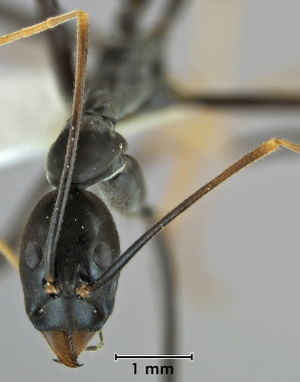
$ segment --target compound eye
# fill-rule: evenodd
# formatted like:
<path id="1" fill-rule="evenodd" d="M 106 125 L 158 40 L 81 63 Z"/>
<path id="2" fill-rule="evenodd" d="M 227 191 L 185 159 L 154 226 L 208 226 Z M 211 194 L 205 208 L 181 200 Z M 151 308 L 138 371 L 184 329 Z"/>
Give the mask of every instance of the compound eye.
<path id="1" fill-rule="evenodd" d="M 30 269 L 34 270 L 41 262 L 43 256 L 41 248 L 38 242 L 34 241 L 32 241 L 28 243 L 28 244 L 25 251 L 22 255 L 25 263 Z"/>
<path id="2" fill-rule="evenodd" d="M 94 251 L 93 257 L 94 263 L 98 266 L 100 270 L 105 271 L 112 263 L 112 252 L 111 248 L 107 243 L 103 242 L 100 242 L 96 247 Z"/>

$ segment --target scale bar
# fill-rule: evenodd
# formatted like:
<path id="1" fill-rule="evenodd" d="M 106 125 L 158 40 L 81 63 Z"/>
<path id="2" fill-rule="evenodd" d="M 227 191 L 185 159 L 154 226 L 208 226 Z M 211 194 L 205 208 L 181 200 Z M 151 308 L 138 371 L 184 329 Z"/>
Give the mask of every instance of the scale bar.
<path id="1" fill-rule="evenodd" d="M 118 362 L 119 359 L 158 359 L 156 360 L 167 359 L 171 360 L 178 359 L 188 359 L 192 361 L 194 360 L 194 354 L 192 351 L 190 354 L 184 355 L 123 355 L 115 353 L 114 354 L 114 361 L 117 362 Z"/>

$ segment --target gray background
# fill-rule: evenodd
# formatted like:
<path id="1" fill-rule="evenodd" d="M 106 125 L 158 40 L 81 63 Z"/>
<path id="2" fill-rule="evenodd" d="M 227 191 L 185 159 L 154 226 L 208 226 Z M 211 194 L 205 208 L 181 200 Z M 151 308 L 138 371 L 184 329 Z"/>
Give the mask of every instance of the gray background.
<path id="1" fill-rule="evenodd" d="M 195 362 L 181 361 L 180 381 L 256 381 L 263 382 L 296 381 L 299 377 L 299 208 L 299 157 L 295 154 L 276 153 L 271 157 L 240 173 L 196 205 L 166 231 L 172 247 L 176 269 L 177 296 L 180 323 L 179 334 L 179 353 L 195 352 Z M 197 91 L 204 89 L 224 90 L 257 89 L 283 91 L 300 89 L 300 73 L 299 24 L 300 2 L 295 0 L 227 1 L 191 0 L 172 30 L 167 55 L 171 76 L 187 89 Z M 1 272 L 0 381 L 30 380 L 67 381 L 95 380 L 100 381 L 145 381 L 146 377 L 132 375 L 131 362 L 113 363 L 113 353 L 155 353 L 159 351 L 160 325 L 159 285 L 150 244 L 128 267 L 121 276 L 114 314 L 104 328 L 105 347 L 96 354 L 84 354 L 79 359 L 86 365 L 78 370 L 69 370 L 52 362 L 52 357 L 39 333 L 33 330 L 24 312 L 19 278 L 13 271 Z M 253 147 L 276 134 L 300 142 L 299 125 L 300 113 L 288 111 L 250 112 L 216 112 L 203 109 L 198 112 L 191 111 L 174 122 L 149 124 L 153 129 L 123 129 L 130 145 L 130 152 L 138 157 L 144 169 L 149 191 L 149 200 L 159 206 L 159 215 L 169 209 Z M 62 125 L 66 113 L 51 74 L 43 37 L 0 48 L 0 137 L 1 195 L 0 234 L 5 236 L 15 215 L 27 198 L 43 167 L 44 158 L 39 158 Z M 95 38 L 99 30 L 107 32 L 113 28 L 112 14 L 120 1 L 89 1 L 63 1 L 65 9 L 83 8 L 91 12 L 91 37 Z M 137 220 L 116 216 L 124 249 L 143 232 L 144 226 Z M 33 2 L 12 0 L 11 5 L 23 8 L 29 14 L 34 12 Z M 16 28 L 8 22 L 1 21 L 1 32 L 6 33 Z M 154 19 L 159 9 L 158 5 L 152 12 Z"/>

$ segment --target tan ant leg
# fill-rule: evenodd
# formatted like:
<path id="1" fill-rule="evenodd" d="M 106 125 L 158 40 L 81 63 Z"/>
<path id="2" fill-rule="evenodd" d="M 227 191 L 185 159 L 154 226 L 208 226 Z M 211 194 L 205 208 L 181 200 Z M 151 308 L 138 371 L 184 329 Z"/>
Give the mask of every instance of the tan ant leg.
<path id="1" fill-rule="evenodd" d="M 19 257 L 4 241 L 0 239 L 0 254 L 2 254 L 10 264 L 13 267 L 17 270 L 19 269 Z"/>

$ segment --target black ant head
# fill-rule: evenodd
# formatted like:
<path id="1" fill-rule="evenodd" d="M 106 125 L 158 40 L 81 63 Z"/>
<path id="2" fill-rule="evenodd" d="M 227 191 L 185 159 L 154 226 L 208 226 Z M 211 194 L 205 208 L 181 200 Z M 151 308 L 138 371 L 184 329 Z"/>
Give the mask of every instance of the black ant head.
<path id="1" fill-rule="evenodd" d="M 55 256 L 55 279 L 52 284 L 47 280 L 44 256 L 51 215 L 57 192 L 51 192 L 44 196 L 35 207 L 25 227 L 21 243 L 20 266 L 20 272 L 24 295 L 26 311 L 34 327 L 42 333 L 60 362 L 70 367 L 78 367 L 77 357 L 85 348 L 92 336 L 101 329 L 113 310 L 118 277 L 114 278 L 101 288 L 90 293 L 88 287 L 104 273 L 117 258 L 120 250 L 118 237 L 112 217 L 103 203 L 92 193 L 85 191 L 73 190 L 69 195 Z"/>

